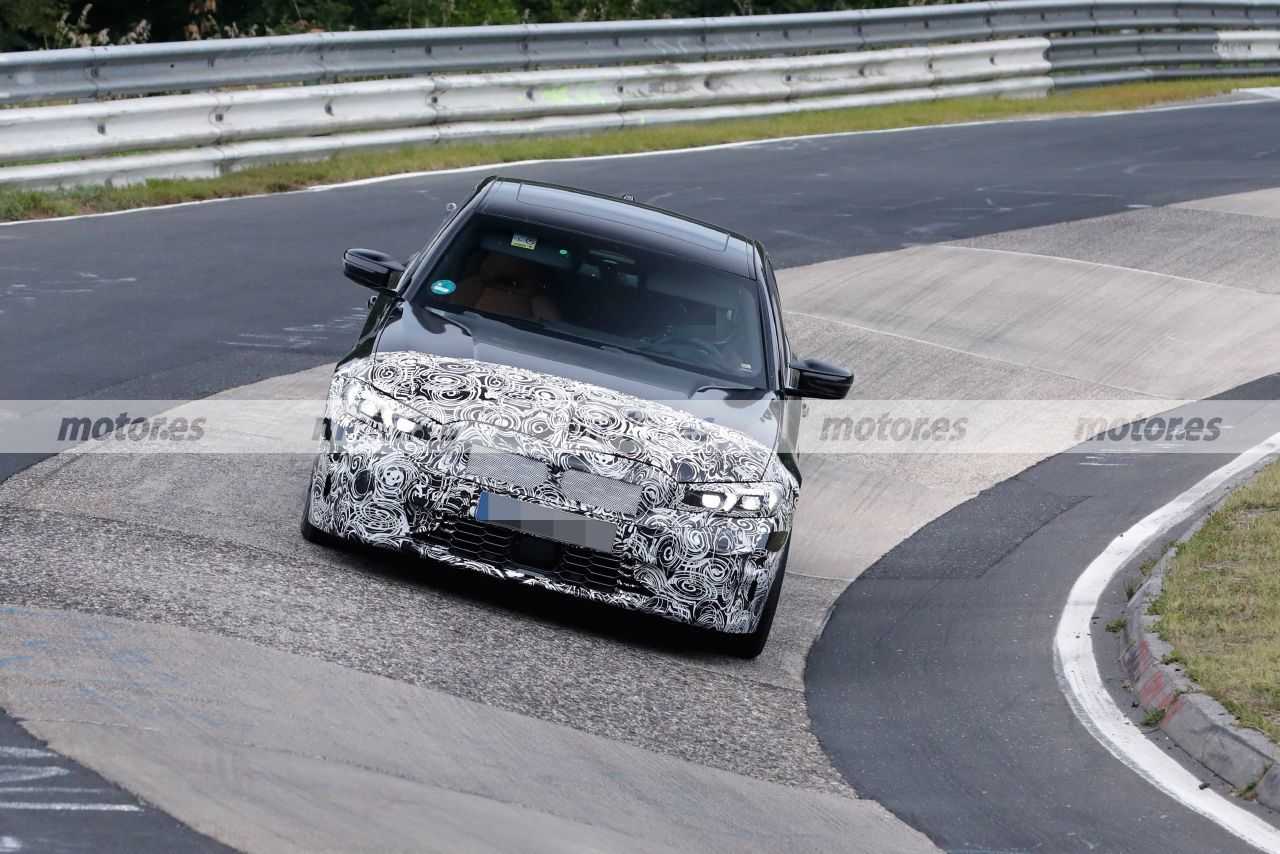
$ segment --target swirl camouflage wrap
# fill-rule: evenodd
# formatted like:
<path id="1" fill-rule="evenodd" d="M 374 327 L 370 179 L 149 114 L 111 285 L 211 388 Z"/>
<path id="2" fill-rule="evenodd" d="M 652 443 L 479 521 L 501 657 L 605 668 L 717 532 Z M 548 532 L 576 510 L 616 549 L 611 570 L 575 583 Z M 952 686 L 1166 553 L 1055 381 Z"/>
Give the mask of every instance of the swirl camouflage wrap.
<path id="1" fill-rule="evenodd" d="M 335 372 L 326 408 L 327 438 L 314 466 L 307 521 L 325 534 L 394 549 L 497 576 L 725 632 L 744 633 L 755 629 L 782 559 L 781 543 L 790 529 L 799 486 L 771 449 L 736 431 L 668 407 L 597 386 L 514 367 L 407 352 L 391 352 L 352 361 Z M 546 550 L 529 549 L 521 532 L 477 518 L 481 502 L 495 495 L 526 502 L 606 531 L 612 544 L 559 542 Z M 684 503 L 688 483 L 773 483 L 782 496 L 771 511 L 716 511 Z M 351 401 L 366 388 L 395 408 L 375 418 Z"/>

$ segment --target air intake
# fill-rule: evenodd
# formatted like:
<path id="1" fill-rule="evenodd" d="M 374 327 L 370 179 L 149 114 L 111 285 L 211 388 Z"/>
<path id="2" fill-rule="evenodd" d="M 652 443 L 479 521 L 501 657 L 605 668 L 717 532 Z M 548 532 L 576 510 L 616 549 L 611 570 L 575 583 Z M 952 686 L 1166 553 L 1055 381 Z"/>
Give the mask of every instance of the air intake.
<path id="1" fill-rule="evenodd" d="M 545 483 L 550 477 L 549 467 L 544 463 L 519 455 L 507 452 L 487 450 L 482 448 L 473 448 L 469 454 L 465 471 L 468 476 L 499 481 L 531 490 Z"/>
<path id="2" fill-rule="evenodd" d="M 633 515 L 638 511 L 643 491 L 640 486 L 623 481 L 577 470 L 567 470 L 560 475 L 560 491 L 565 497 L 589 506 L 595 507 L 629 516 Z"/>

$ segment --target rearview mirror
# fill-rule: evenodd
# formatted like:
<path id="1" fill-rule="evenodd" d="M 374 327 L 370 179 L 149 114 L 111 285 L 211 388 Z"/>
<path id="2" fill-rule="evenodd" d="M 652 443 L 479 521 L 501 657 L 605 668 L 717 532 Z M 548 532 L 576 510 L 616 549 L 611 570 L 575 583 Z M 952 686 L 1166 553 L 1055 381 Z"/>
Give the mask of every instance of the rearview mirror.
<path id="1" fill-rule="evenodd" d="M 355 248 L 345 251 L 343 258 L 343 271 L 345 276 L 358 284 L 375 290 L 384 291 L 394 288 L 404 270 L 404 266 L 385 253 L 367 249 Z"/>
<path id="2" fill-rule="evenodd" d="M 846 397 L 854 380 L 854 373 L 833 364 L 813 359 L 794 361 L 788 366 L 798 374 L 791 387 L 786 390 L 796 397 L 838 400 Z"/>

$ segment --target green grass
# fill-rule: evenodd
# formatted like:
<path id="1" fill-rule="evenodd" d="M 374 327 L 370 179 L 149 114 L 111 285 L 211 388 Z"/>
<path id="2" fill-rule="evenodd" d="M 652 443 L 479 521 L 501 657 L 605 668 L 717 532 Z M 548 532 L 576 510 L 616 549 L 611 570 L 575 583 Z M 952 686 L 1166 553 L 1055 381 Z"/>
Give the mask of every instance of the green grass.
<path id="1" fill-rule="evenodd" d="M 1186 672 L 1246 724 L 1280 741 L 1280 464 L 1273 465 L 1227 500 L 1198 533 L 1180 548 L 1166 575 L 1163 592 L 1151 609 L 1161 617 L 1157 628 L 1162 637 L 1174 645 Z"/>
<path id="2" fill-rule="evenodd" d="M 1043 99 L 975 98 L 791 114 L 779 117 L 632 129 L 556 139 L 518 139 L 485 144 L 444 145 L 365 153 L 351 152 L 313 163 L 284 163 L 253 168 L 211 179 L 156 180 L 124 187 L 90 187 L 58 191 L 0 190 L 0 221 L 41 218 L 300 189 L 310 186 L 392 174 L 533 159 L 565 158 L 659 150 L 798 135 L 872 130 L 1055 114 L 1070 114 L 1132 109 L 1217 95 L 1243 86 L 1280 85 L 1280 77 L 1230 80 L 1209 79 L 1139 83 L 1053 94 Z"/>

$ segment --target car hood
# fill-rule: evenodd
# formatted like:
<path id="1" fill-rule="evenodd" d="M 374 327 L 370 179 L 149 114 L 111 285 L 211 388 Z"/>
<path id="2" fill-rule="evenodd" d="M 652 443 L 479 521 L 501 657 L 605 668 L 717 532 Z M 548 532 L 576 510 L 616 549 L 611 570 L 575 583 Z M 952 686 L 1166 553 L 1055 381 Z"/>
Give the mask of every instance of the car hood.
<path id="1" fill-rule="evenodd" d="M 668 405 L 571 378 L 511 365 L 409 351 L 382 352 L 350 362 L 339 369 L 339 376 L 361 380 L 440 423 L 475 422 L 536 437 L 554 447 L 577 453 L 604 453 L 651 464 L 682 482 L 723 482 L 760 480 L 772 458 L 773 446 L 762 443 L 743 432 Z M 743 409 L 742 401 L 690 400 L 704 409 Z M 755 419 L 777 423 L 768 411 Z M 753 411 L 768 401 L 751 401 Z"/>

